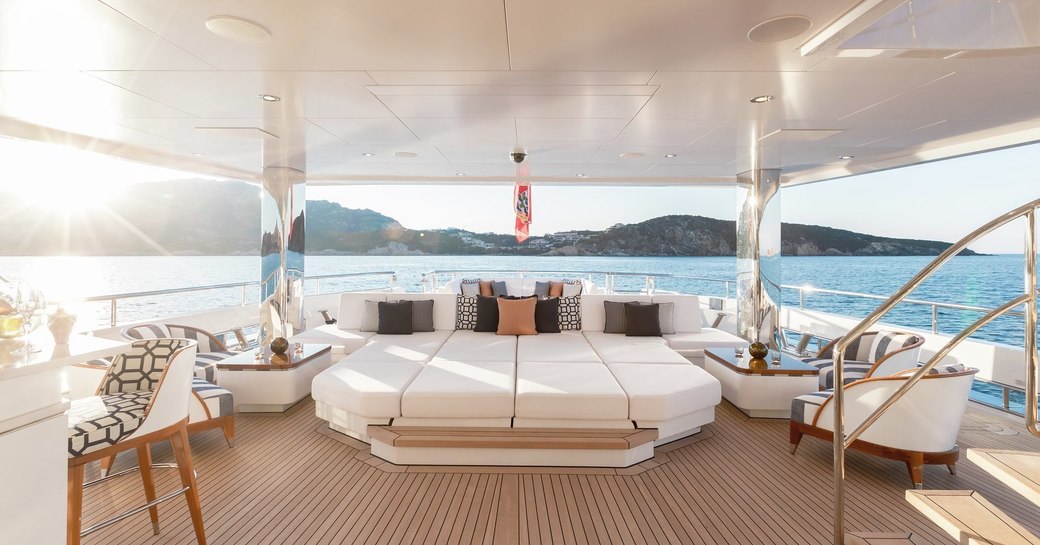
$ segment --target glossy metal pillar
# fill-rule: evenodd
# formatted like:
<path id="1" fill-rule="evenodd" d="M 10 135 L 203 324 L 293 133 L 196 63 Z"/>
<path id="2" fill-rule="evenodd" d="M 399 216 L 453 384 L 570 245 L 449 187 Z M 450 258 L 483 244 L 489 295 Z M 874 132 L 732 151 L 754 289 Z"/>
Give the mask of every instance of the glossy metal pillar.
<path id="1" fill-rule="evenodd" d="M 305 225 L 305 175 L 302 171 L 286 167 L 264 167 L 262 177 L 261 210 L 261 298 L 260 319 L 262 344 L 266 344 L 276 337 L 289 337 L 303 326 L 303 293 Z"/>
<path id="2" fill-rule="evenodd" d="M 749 341 L 760 341 L 773 346 L 779 317 L 781 272 L 780 267 L 781 248 L 780 229 L 780 169 L 753 169 L 737 176 L 738 199 L 737 236 L 737 311 L 738 334 Z"/>

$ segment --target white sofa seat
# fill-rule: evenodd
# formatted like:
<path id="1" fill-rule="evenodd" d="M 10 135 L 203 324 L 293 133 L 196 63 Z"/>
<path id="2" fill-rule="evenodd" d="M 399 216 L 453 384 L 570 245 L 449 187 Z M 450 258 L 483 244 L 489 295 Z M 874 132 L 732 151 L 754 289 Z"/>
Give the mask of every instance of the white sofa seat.
<path id="1" fill-rule="evenodd" d="M 517 337 L 513 335 L 498 335 L 491 333 L 466 330 L 457 330 L 451 336 L 437 352 L 434 360 L 448 360 L 464 362 L 504 362 L 515 363 L 517 352 Z"/>
<path id="2" fill-rule="evenodd" d="M 561 363 L 528 362 L 517 364 L 517 373 L 514 427 L 633 427 L 628 417 L 628 397 L 609 370 L 602 363 Z"/>
<path id="3" fill-rule="evenodd" d="M 345 361 L 332 366 L 315 377 L 312 384 L 312 396 L 316 402 L 330 404 L 349 412 L 360 416 L 394 418 L 401 415 L 401 397 L 403 392 L 424 367 L 419 362 L 359 362 Z"/>
<path id="4" fill-rule="evenodd" d="M 517 351 L 516 362 L 521 363 L 536 363 L 540 362 L 565 363 L 603 363 L 596 352 L 579 330 L 528 336 L 519 336 L 517 343 Z"/>
<path id="5" fill-rule="evenodd" d="M 408 335 L 373 335 L 367 344 L 346 357 L 344 361 L 373 363 L 396 362 L 408 362 L 425 363 L 431 360 L 448 338 L 452 335 L 452 331 L 434 331 L 430 332 L 415 333 Z"/>
<path id="6" fill-rule="evenodd" d="M 663 337 L 631 337 L 620 334 L 609 334 L 601 332 L 586 332 L 585 336 L 605 364 L 618 363 L 675 364 L 691 365 L 690 361 L 669 347 Z"/>
<path id="7" fill-rule="evenodd" d="M 713 408 L 721 402 L 721 384 L 717 379 L 699 367 L 690 364 L 682 365 L 635 363 L 607 363 L 608 367 L 628 396 L 629 400 L 629 417 L 641 427 L 657 427 L 641 425 L 645 421 L 666 421 L 691 413 Z"/>
<path id="8" fill-rule="evenodd" d="M 725 348 L 745 348 L 749 345 L 748 341 L 719 329 L 704 327 L 700 332 L 694 333 L 690 332 L 662 335 L 669 347 L 688 359 L 695 360 L 703 360 L 703 349 L 712 347 Z"/>
<path id="9" fill-rule="evenodd" d="M 299 333 L 288 340 L 295 342 L 318 344 L 327 344 L 332 346 L 332 356 L 341 356 L 349 354 L 363 347 L 375 333 L 340 329 L 337 324 L 329 324 Z"/>
<path id="10" fill-rule="evenodd" d="M 394 423 L 401 425 L 416 425 L 427 419 L 462 419 L 454 425 L 497 425 L 508 427 L 514 412 L 515 363 L 509 362 L 478 363 L 446 360 L 439 357 L 425 366 L 404 392 L 401 402 L 402 421 Z M 489 422 L 488 419 L 501 419 L 497 422 Z M 412 418 L 421 420 L 412 423 Z"/>

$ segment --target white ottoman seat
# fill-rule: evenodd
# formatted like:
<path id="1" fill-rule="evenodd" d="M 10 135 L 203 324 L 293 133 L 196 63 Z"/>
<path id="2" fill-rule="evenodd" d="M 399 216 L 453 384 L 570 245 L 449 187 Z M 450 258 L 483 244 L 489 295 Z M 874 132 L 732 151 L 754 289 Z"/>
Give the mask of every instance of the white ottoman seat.
<path id="1" fill-rule="evenodd" d="M 603 363 L 598 355 L 579 330 L 556 333 L 544 334 L 529 336 L 520 336 L 517 342 L 517 349 L 516 362 L 521 363 Z"/>
<path id="2" fill-rule="evenodd" d="M 412 425 L 407 420 L 411 418 L 424 419 L 469 419 L 473 425 L 496 425 L 486 419 L 505 419 L 497 424 L 508 427 L 514 411 L 515 364 L 508 362 L 476 363 L 446 360 L 438 358 L 425 366 L 404 392 L 401 401 L 401 415 L 405 418 L 396 425 Z"/>
<path id="3" fill-rule="evenodd" d="M 658 428 L 660 437 L 654 443 L 661 444 L 698 432 L 701 426 L 714 421 L 714 407 L 721 402 L 721 385 L 719 381 L 701 368 L 689 363 L 684 365 L 641 363 L 612 363 L 607 366 L 626 393 L 629 401 L 629 417 L 641 428 Z"/>
<path id="4" fill-rule="evenodd" d="M 619 421 L 631 428 L 631 423 L 628 419 L 628 399 L 624 391 L 610 372 L 602 363 L 562 363 L 528 362 L 517 364 L 516 398 L 515 403 L 516 419 L 514 423 L 515 427 L 552 427 L 552 421 L 567 422 L 575 428 L 574 421 L 589 421 L 592 428 L 592 421 Z"/>
<path id="5" fill-rule="evenodd" d="M 362 416 L 395 418 L 401 415 L 401 397 L 403 392 L 424 367 L 420 362 L 364 362 L 346 361 L 335 365 L 316 376 L 312 384 L 312 396 L 316 402 L 330 403 L 349 412 Z"/>
<path id="6" fill-rule="evenodd" d="M 599 332 L 588 332 L 584 333 L 590 344 L 597 353 L 604 363 L 631 363 L 691 365 L 690 361 L 669 347 L 663 337 L 631 337 L 620 334 L 611 334 Z"/>
<path id="7" fill-rule="evenodd" d="M 444 343 L 451 335 L 452 331 L 435 331 L 429 332 L 414 333 L 409 335 L 373 335 L 366 345 L 349 355 L 344 361 L 379 362 L 410 362 L 425 363 L 431 360 Z"/>

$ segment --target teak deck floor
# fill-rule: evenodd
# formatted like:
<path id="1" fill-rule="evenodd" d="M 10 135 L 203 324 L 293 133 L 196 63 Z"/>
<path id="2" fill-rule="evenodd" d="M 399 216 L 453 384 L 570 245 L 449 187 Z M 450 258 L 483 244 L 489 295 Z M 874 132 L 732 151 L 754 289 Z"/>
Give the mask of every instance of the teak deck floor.
<path id="1" fill-rule="evenodd" d="M 713 544 L 831 544 L 831 445 L 807 436 L 795 456 L 788 453 L 787 420 L 749 419 L 726 401 L 718 407 L 716 421 L 695 437 L 658 449 L 655 459 L 624 469 L 393 466 L 369 455 L 363 444 L 326 429 L 314 415 L 314 403 L 308 398 L 281 415 L 239 414 L 236 446 L 229 449 L 218 430 L 197 434 L 191 438 L 209 544 L 473 543 L 648 544 L 656 543 Z M 921 542 L 955 543 L 903 500 L 909 481 L 904 464 L 849 452 L 847 474 L 847 530 L 860 532 L 913 531 Z M 926 468 L 925 487 L 938 489 L 975 489 L 1036 534 L 1040 534 L 1040 511 L 967 460 L 963 450 L 956 477 L 937 465 Z M 154 537 L 145 512 L 86 537 L 83 544 L 195 544 L 185 502 L 180 496 L 160 506 L 161 534 Z M 977 447 L 1040 450 L 1040 442 L 1001 414 L 973 406 L 966 415 L 960 436 L 961 448 Z M 144 501 L 140 479 L 131 473 L 87 490 L 84 499 L 84 527 L 106 516 Z M 156 470 L 159 493 L 175 488 L 175 470 Z M 155 448 L 156 462 L 173 460 L 168 447 Z M 136 463 L 131 453 L 119 457 L 115 471 Z"/>

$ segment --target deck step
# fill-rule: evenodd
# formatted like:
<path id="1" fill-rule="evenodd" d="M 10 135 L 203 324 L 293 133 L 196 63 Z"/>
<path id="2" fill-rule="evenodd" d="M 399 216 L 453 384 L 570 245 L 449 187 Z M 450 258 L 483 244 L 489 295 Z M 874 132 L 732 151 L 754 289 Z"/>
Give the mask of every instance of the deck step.
<path id="1" fill-rule="evenodd" d="M 855 533 L 845 533 L 844 545 L 921 545 L 928 542 L 911 533 L 877 533 L 855 532 Z"/>
<path id="2" fill-rule="evenodd" d="M 967 450 L 967 458 L 989 473 L 993 475 L 1034 504 L 1040 507 L 1040 453 L 1022 451 L 972 448 Z"/>
<path id="3" fill-rule="evenodd" d="M 980 494 L 974 491 L 936 490 L 907 490 L 906 497 L 907 501 L 924 514 L 960 543 L 965 544 L 1020 545 L 1040 545 L 1040 539 L 1032 534 L 993 505 Z"/>
<path id="4" fill-rule="evenodd" d="M 368 429 L 372 454 L 390 462 L 401 465 L 470 465 L 616 467 L 627 467 L 653 457 L 653 442 L 659 437 L 656 429 L 473 428 L 461 427 L 429 427 L 370 425 Z"/>

